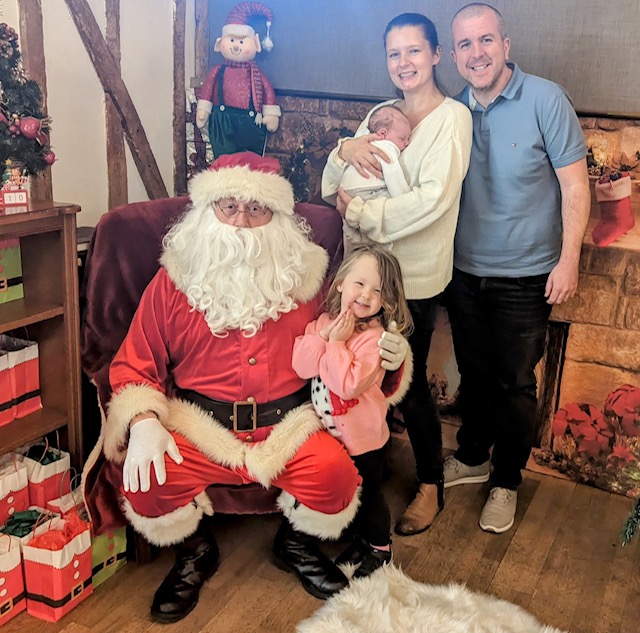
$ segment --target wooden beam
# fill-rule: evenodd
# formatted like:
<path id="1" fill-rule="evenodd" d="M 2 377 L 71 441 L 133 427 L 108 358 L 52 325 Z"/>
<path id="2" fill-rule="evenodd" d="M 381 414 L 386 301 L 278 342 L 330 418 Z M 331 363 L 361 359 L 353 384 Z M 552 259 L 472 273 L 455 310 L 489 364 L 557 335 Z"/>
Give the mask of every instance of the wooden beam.
<path id="1" fill-rule="evenodd" d="M 42 110 L 45 115 L 47 114 L 47 99 L 46 68 L 44 55 L 43 28 L 41 0 L 18 0 L 20 28 L 20 46 L 24 68 L 30 78 L 36 81 L 40 86 L 43 96 Z M 30 194 L 32 201 L 49 201 L 53 200 L 51 169 L 46 169 L 37 176 L 31 178 Z M 51 135 L 49 131 L 50 142 L 51 144 Z"/>
<path id="2" fill-rule="evenodd" d="M 209 48 L 210 44 L 209 37 L 209 0 L 195 0 L 195 78 L 203 82 L 210 65 L 209 58 Z"/>
<path id="3" fill-rule="evenodd" d="M 128 203 L 128 181 L 124 134 L 116 108 L 110 95 L 105 94 L 105 101 L 108 183 L 108 209 Z M 106 0 L 105 12 L 106 18 L 106 43 L 116 65 L 120 70 L 120 0 Z"/>
<path id="4" fill-rule="evenodd" d="M 186 0 L 173 0 L 173 147 L 174 169 L 174 194 L 179 195 L 187 192 L 186 163 L 186 102 L 185 79 L 185 39 L 186 17 Z"/>
<path id="5" fill-rule="evenodd" d="M 87 0 L 65 0 L 73 20 L 106 94 L 110 96 L 117 112 L 135 163 L 150 200 L 169 196 L 149 143 L 140 118 L 121 75 L 118 67 L 109 50 Z"/>

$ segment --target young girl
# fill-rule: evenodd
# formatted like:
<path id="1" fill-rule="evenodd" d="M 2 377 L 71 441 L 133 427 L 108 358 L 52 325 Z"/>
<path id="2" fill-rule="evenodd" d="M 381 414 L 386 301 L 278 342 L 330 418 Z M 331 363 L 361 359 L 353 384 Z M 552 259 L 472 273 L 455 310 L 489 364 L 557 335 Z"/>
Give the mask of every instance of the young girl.
<path id="1" fill-rule="evenodd" d="M 407 334 L 413 325 L 404 294 L 401 270 L 397 259 L 379 245 L 364 245 L 355 249 L 338 270 L 327 295 L 326 312 L 306 327 L 305 334 L 296 339 L 293 350 L 293 368 L 301 378 L 312 378 L 312 402 L 329 432 L 340 439 L 352 458 L 362 478 L 361 506 L 354 522 L 356 539 L 336 560 L 337 564 L 348 563 L 358 566 L 354 577 L 367 576 L 377 568 L 391 560 L 390 513 L 381 491 L 385 447 L 389 438 L 389 430 L 385 419 L 387 404 L 381 388 L 384 372 L 381 367 L 377 341 L 392 321 L 396 322 L 400 333 Z"/>

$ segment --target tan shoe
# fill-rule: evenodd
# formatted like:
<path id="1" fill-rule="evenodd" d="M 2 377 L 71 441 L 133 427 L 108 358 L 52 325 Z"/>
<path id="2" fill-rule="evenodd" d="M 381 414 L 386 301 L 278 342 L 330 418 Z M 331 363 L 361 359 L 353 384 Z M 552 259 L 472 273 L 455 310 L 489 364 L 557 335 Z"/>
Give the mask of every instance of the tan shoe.
<path id="1" fill-rule="evenodd" d="M 418 534 L 428 529 L 444 506 L 443 489 L 443 485 L 441 481 L 439 484 L 420 484 L 416 495 L 414 499 L 409 505 L 399 519 L 395 527 L 395 532 L 400 535 L 407 536 Z"/>

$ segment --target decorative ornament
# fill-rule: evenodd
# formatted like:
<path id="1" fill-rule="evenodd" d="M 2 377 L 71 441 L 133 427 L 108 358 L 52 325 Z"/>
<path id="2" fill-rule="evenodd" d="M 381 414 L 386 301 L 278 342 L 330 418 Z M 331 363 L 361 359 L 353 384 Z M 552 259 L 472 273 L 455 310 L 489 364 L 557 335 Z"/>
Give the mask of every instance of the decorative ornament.
<path id="1" fill-rule="evenodd" d="M 272 40 L 270 36 L 270 28 L 272 24 L 270 20 L 266 20 L 266 33 L 265 37 L 261 41 L 263 47 L 268 53 L 272 51 L 274 45 Z"/>
<path id="2" fill-rule="evenodd" d="M 50 154 L 49 138 L 50 120 L 43 111 L 43 95 L 38 83 L 28 78 L 23 69 L 16 30 L 4 23 L 0 23 L 0 163 L 10 160 L 21 165 L 26 175 L 35 175 L 47 168 L 53 159 Z"/>
<path id="3" fill-rule="evenodd" d="M 631 179 L 628 172 L 613 172 L 602 177 L 595 183 L 595 193 L 596 199 L 599 203 L 601 218 L 591 234 L 594 245 L 601 247 L 606 247 L 631 230 L 635 224 L 634 214 L 631 205 Z"/>
<path id="4" fill-rule="evenodd" d="M 36 140 L 40 145 L 44 146 L 48 144 L 48 138 L 43 129 L 43 122 L 48 121 L 48 119 L 41 120 L 34 117 L 23 117 L 20 121 L 19 126 L 20 132 L 27 138 L 31 140 Z"/>
<path id="5" fill-rule="evenodd" d="M 55 154 L 52 150 L 48 150 L 43 154 L 43 158 L 48 165 L 51 165 L 55 162 L 56 158 Z"/>
<path id="6" fill-rule="evenodd" d="M 209 138 L 214 156 L 246 151 L 264 154 L 268 132 L 274 133 L 278 129 L 281 115 L 273 87 L 253 58 L 263 50 L 256 29 L 260 28 L 256 22 L 266 19 L 267 35 L 263 43 L 266 51 L 274 47 L 269 32 L 273 17 L 271 9 L 259 2 L 241 2 L 232 8 L 222 29 L 221 36 L 216 39 L 214 51 L 222 54 L 225 61 L 210 69 L 202 86 L 197 92 L 196 126 L 200 129 L 208 123 Z"/>
<path id="7" fill-rule="evenodd" d="M 32 140 L 35 139 L 42 129 L 42 124 L 40 120 L 33 117 L 25 117 L 20 120 L 19 128 L 20 126 L 20 132 L 27 138 Z"/>

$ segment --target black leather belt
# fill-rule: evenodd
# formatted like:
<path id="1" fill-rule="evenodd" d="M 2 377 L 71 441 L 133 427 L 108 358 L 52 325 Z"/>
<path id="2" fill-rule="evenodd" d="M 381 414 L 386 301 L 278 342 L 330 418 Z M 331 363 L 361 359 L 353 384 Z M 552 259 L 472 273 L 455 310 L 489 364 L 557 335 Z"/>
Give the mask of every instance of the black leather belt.
<path id="1" fill-rule="evenodd" d="M 252 432 L 261 427 L 276 425 L 288 411 L 305 403 L 310 400 L 310 386 L 308 382 L 304 387 L 292 394 L 270 402 L 259 404 L 252 399 L 233 402 L 224 402 L 211 399 L 195 391 L 179 389 L 178 396 L 201 407 L 214 415 L 217 420 L 227 428 L 236 432 Z"/>

